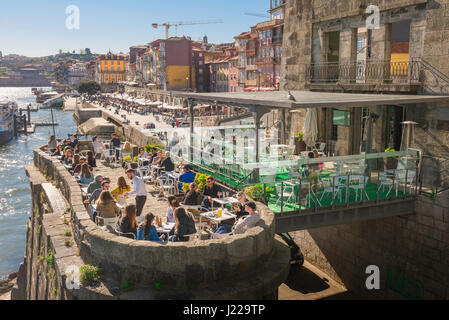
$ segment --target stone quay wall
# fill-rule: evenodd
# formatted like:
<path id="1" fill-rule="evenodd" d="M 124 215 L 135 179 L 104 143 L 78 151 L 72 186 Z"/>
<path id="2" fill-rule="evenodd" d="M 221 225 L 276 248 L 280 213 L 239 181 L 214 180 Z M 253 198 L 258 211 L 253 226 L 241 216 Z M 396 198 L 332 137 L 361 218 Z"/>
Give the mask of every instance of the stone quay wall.
<path id="1" fill-rule="evenodd" d="M 447 267 L 449 263 L 449 198 L 447 193 L 439 195 L 435 201 L 422 197 L 417 200 L 416 211 L 414 215 L 382 219 L 296 232 L 292 234 L 308 261 L 322 270 L 350 290 L 362 297 L 388 299 L 449 299 L 449 273 Z M 380 267 L 380 290 L 368 290 L 365 283 L 369 275 L 365 273 L 366 268 L 371 265 Z"/>
<path id="2" fill-rule="evenodd" d="M 13 297 L 17 299 L 215 299 L 276 299 L 278 286 L 286 279 L 289 271 L 289 260 L 290 256 L 288 248 L 274 240 L 274 214 L 259 203 L 262 220 L 259 225 L 243 234 L 220 240 L 200 241 L 185 243 L 171 243 L 164 245 L 146 241 L 137 241 L 117 236 L 101 229 L 92 221 L 84 206 L 79 185 L 62 164 L 39 148 L 34 151 L 34 163 L 26 168 L 32 185 L 33 213 L 29 223 L 26 257 L 19 276 L 18 284 Z M 88 264 L 100 267 L 102 271 L 102 279 L 96 287 L 83 287 L 79 290 L 67 290 L 65 283 L 68 275 L 66 271 L 69 266 L 79 267 Z M 137 286 L 131 293 L 121 290 L 122 285 L 129 281 Z M 65 241 L 73 241 L 72 246 L 65 248 Z M 57 188 L 49 185 L 48 181 L 52 181 Z M 157 283 L 164 288 L 154 289 Z M 64 236 L 68 230 L 71 237 Z"/>

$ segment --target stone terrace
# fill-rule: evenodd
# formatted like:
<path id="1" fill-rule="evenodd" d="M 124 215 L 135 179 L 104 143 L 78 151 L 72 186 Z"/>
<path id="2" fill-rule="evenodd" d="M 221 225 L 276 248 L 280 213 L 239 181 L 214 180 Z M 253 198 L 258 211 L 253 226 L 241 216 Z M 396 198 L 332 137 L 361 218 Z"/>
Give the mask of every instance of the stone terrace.
<path id="1" fill-rule="evenodd" d="M 145 215 L 152 212 L 156 216 L 161 217 L 165 217 L 168 205 L 167 204 L 167 200 L 164 198 L 158 198 L 159 193 L 153 185 L 147 185 L 147 199 L 142 215 Z M 111 181 L 110 188 L 111 191 L 117 187 L 117 182 L 119 177 L 124 176 L 129 186 L 130 185 L 132 189 L 133 187 L 131 182 L 128 178 L 124 169 L 118 164 L 111 164 L 113 165 L 106 164 L 106 162 L 102 160 L 97 160 L 97 168 L 94 169 L 94 175 L 101 175 L 110 178 Z M 130 195 L 127 200 L 126 198 L 127 204 L 135 204 L 135 195 Z"/>

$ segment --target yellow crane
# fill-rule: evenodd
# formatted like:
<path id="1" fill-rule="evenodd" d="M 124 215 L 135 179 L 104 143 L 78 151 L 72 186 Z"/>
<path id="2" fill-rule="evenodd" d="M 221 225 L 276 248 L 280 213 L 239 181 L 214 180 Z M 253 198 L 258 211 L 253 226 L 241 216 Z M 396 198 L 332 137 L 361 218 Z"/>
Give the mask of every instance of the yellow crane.
<path id="1" fill-rule="evenodd" d="M 190 25 L 210 24 L 219 24 L 224 22 L 221 20 L 203 20 L 201 21 L 197 21 L 181 22 L 177 22 L 169 23 L 169 22 L 161 24 L 155 23 L 152 24 L 152 27 L 156 29 L 160 27 L 165 27 L 166 29 L 166 39 L 170 38 L 169 37 L 169 30 L 172 26 L 176 28 L 176 31 L 179 26 Z"/>

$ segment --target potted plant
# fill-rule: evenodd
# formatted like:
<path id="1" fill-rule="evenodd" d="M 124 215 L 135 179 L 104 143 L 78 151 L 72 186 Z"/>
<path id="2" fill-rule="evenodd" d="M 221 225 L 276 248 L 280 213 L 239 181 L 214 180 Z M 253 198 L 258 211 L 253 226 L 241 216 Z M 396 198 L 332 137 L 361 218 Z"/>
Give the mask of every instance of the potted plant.
<path id="1" fill-rule="evenodd" d="M 397 169 L 398 163 L 398 158 L 395 156 L 389 156 L 391 157 L 386 157 L 385 160 L 384 164 L 385 170 L 392 170 Z M 385 153 L 391 153 L 396 152 L 396 150 L 392 148 L 387 148 L 385 151 Z"/>
<path id="2" fill-rule="evenodd" d="M 295 154 L 299 154 L 304 151 L 305 151 L 307 146 L 303 140 L 303 132 L 298 132 L 295 143 Z"/>

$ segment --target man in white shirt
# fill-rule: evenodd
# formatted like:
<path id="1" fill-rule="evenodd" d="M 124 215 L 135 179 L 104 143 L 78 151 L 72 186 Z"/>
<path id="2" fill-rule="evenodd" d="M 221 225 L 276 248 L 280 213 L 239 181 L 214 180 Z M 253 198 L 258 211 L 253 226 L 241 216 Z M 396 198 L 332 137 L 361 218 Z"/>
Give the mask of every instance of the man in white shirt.
<path id="1" fill-rule="evenodd" d="M 133 189 L 130 193 L 125 193 L 124 196 L 127 197 L 132 194 L 136 194 L 136 206 L 137 212 L 136 216 L 141 216 L 143 209 L 147 199 L 147 192 L 145 183 L 143 179 L 135 175 L 135 171 L 132 169 L 128 169 L 126 173 L 129 179 L 132 180 L 133 184 Z"/>

